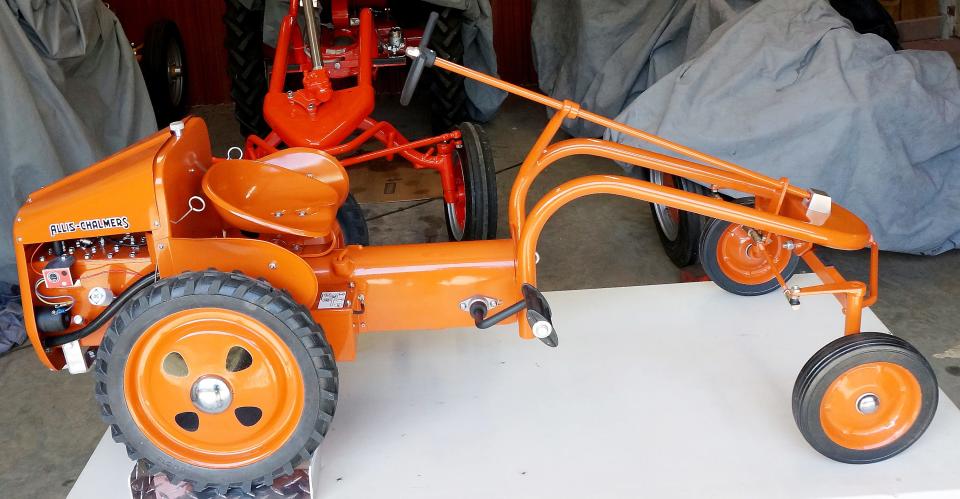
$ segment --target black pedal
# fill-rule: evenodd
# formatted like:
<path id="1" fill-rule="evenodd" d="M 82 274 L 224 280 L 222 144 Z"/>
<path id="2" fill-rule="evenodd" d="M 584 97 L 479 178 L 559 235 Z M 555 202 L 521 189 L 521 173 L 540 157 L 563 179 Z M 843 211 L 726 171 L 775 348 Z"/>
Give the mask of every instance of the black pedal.
<path id="1" fill-rule="evenodd" d="M 548 346 L 553 347 L 558 347 L 558 336 L 552 323 L 552 313 L 548 302 L 539 290 L 533 286 L 525 283 L 522 287 L 526 311 L 526 315 L 528 322 L 533 330 L 535 336 Z"/>

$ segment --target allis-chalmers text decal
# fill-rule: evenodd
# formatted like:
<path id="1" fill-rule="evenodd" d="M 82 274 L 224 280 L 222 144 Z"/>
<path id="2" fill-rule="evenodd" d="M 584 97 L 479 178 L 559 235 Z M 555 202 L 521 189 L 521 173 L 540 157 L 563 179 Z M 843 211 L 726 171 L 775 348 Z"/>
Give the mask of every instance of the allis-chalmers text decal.
<path id="1" fill-rule="evenodd" d="M 71 233 L 79 231 L 96 231 L 108 229 L 129 229 L 128 217 L 110 217 L 93 219 L 74 222 L 66 222 L 50 224 L 49 229 L 51 237 L 60 234 Z"/>

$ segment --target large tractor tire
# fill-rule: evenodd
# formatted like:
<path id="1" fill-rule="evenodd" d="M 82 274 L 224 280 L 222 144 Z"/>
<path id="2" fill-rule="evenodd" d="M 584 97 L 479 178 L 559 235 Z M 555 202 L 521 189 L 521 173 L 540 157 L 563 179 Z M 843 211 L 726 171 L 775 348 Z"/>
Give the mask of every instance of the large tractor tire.
<path id="1" fill-rule="evenodd" d="M 449 131 L 462 122 L 469 120 L 467 105 L 467 97 L 464 86 L 464 77 L 450 72 L 437 68 L 431 71 L 430 88 L 431 120 L 434 133 L 443 133 Z M 462 37 L 463 11 L 451 8 L 443 8 L 430 40 L 430 48 L 436 52 L 437 56 L 459 64 L 463 64 L 464 47 Z"/>
<path id="2" fill-rule="evenodd" d="M 150 474 L 165 473 L 172 482 L 191 482 L 195 491 L 214 489 L 225 496 L 231 488 L 246 493 L 254 486 L 271 483 L 275 477 L 291 473 L 317 449 L 331 425 L 338 396 L 338 373 L 331 348 L 320 326 L 312 319 L 308 310 L 285 293 L 265 282 L 236 273 L 209 271 L 189 272 L 155 282 L 124 304 L 103 338 L 94 368 L 96 398 L 114 440 L 125 445 L 129 458 L 142 461 Z"/>
<path id="3" fill-rule="evenodd" d="M 270 129 L 263 116 L 263 103 L 268 87 L 268 82 L 263 47 L 264 0 L 254 0 L 248 9 L 242 0 L 226 0 L 226 10 L 223 20 L 226 30 L 225 45 L 228 55 L 228 73 L 231 80 L 231 95 L 235 104 L 235 115 L 244 136 L 253 134 L 262 137 L 269 133 Z"/>
<path id="4" fill-rule="evenodd" d="M 830 0 L 831 6 L 841 15 L 849 19 L 857 32 L 865 34 L 874 34 L 886 40 L 894 50 L 901 50 L 899 34 L 896 24 L 892 17 L 878 0 Z"/>
<path id="5" fill-rule="evenodd" d="M 370 241 L 368 228 L 363 211 L 361 207 L 352 194 L 348 194 L 347 198 L 343 204 L 338 210 L 336 217 L 347 245 L 355 245 L 370 246 Z"/>

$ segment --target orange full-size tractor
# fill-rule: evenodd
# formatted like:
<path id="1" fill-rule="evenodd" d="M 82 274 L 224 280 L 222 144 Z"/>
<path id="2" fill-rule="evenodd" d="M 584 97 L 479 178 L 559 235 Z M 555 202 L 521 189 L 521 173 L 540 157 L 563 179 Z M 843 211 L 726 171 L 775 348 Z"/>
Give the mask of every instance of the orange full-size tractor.
<path id="1" fill-rule="evenodd" d="M 223 160 L 212 157 L 204 121 L 191 117 L 85 170 L 33 193 L 15 218 L 14 235 L 27 331 L 38 358 L 51 369 L 94 370 L 96 398 L 114 439 L 125 444 L 131 457 L 144 460 L 147 468 L 205 487 L 246 489 L 286 473 L 317 450 L 333 419 L 338 393 L 337 363 L 355 359 L 357 335 L 377 331 L 418 330 L 516 323 L 521 338 L 559 345 L 549 305 L 537 288 L 535 247 L 543 226 L 553 213 L 575 199 L 594 194 L 612 194 L 658 203 L 710 217 L 700 249 L 706 272 L 722 289 L 745 296 L 781 290 L 790 306 L 798 306 L 805 295 L 833 294 L 845 315 L 843 335 L 814 354 L 798 376 L 793 395 L 793 412 L 801 433 L 817 451 L 840 462 L 867 463 L 886 459 L 908 448 L 927 429 L 938 403 L 937 379 L 925 359 L 903 339 L 887 334 L 861 332 L 861 312 L 876 300 L 878 250 L 865 223 L 822 193 L 773 179 L 562 102 L 476 72 L 437 57 L 424 43 L 405 52 L 414 61 L 401 98 L 407 103 L 424 67 L 436 66 L 556 109 L 521 167 L 509 198 L 510 239 L 371 247 L 346 244 L 336 213 L 348 194 L 347 173 L 334 157 L 314 149 L 290 148 L 253 160 Z M 559 159 L 581 154 L 615 159 L 713 186 L 705 195 L 619 176 L 595 175 L 569 180 L 546 194 L 528 213 L 525 209 L 528 189 L 537 175 Z M 595 139 L 553 140 L 564 119 L 583 119 L 640 138 L 693 161 Z M 846 250 L 871 249 L 870 284 L 848 281 L 816 257 L 816 245 Z M 786 283 L 801 257 L 823 283 L 802 288 Z M 722 189 L 753 196 L 753 204 L 732 203 L 714 194 Z"/>
<path id="2" fill-rule="evenodd" d="M 435 72 L 430 97 L 435 119 L 435 136 L 410 140 L 390 123 L 372 118 L 375 102 L 374 80 L 383 68 L 407 66 L 404 49 L 421 41 L 422 28 L 399 26 L 392 13 L 387 0 L 333 0 L 318 3 L 329 8 L 329 24 L 321 24 L 313 2 L 291 2 L 279 25 L 276 45 L 268 64 L 261 41 L 264 18 L 264 1 L 227 0 L 226 27 L 230 72 L 236 117 L 247 137 L 244 152 L 246 159 L 257 159 L 287 147 L 309 147 L 330 153 L 347 169 L 378 159 L 400 159 L 413 168 L 436 171 L 442 192 L 444 214 L 449 237 L 452 241 L 495 239 L 498 214 L 494 158 L 482 126 L 465 121 L 466 100 L 461 77 L 438 78 Z M 435 17 L 429 29 L 440 29 L 440 43 L 431 43 L 449 54 L 462 55 L 461 12 L 447 7 L 442 22 Z M 404 2 L 403 11 L 417 11 L 417 2 Z M 348 195 L 346 207 L 358 212 L 356 202 Z M 366 236 L 352 241 L 367 244 Z"/>

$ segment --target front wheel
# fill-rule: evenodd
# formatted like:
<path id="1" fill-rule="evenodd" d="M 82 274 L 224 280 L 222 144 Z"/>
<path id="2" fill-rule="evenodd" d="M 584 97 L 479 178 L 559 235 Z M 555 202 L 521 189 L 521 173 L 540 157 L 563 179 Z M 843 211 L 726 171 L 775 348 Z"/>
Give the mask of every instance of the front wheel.
<path id="1" fill-rule="evenodd" d="M 721 288 L 736 295 L 753 296 L 765 294 L 775 290 L 780 286 L 773 272 L 779 273 L 784 280 L 788 280 L 796 270 L 800 258 L 789 247 L 788 238 L 770 233 L 763 233 L 763 248 L 771 260 L 766 258 L 758 245 L 751 236 L 751 228 L 720 219 L 711 219 L 704 229 L 700 245 L 700 261 L 706 275 Z M 770 260 L 775 266 L 771 269 Z"/>
<path id="2" fill-rule="evenodd" d="M 496 239 L 498 210 L 496 174 L 493 156 L 486 133 L 481 126 L 466 122 L 457 127 L 461 134 L 461 146 L 454 149 L 452 171 L 455 187 L 455 199 L 453 203 L 445 203 L 445 218 L 450 241 Z"/>
<path id="3" fill-rule="evenodd" d="M 911 345 L 903 339 L 887 334 L 867 332 L 844 336 L 828 344 L 815 354 L 800 371 L 793 392 L 793 411 L 796 423 L 804 438 L 821 454 L 840 462 L 860 464 L 881 461 L 900 453 L 914 443 L 924 432 L 933 418 L 938 403 L 938 386 L 935 374 L 926 359 Z"/>
<path id="4" fill-rule="evenodd" d="M 163 472 L 174 482 L 187 481 L 198 491 L 213 487 L 223 494 L 233 487 L 248 492 L 252 486 L 272 482 L 273 477 L 289 473 L 315 451 L 327 432 L 335 410 L 338 390 L 338 375 L 331 348 L 307 310 L 283 292 L 262 281 L 234 273 L 211 271 L 186 273 L 159 281 L 141 292 L 122 308 L 101 342 L 95 367 L 96 397 L 114 440 L 125 445 L 131 459 L 143 459 L 151 474 Z"/>

